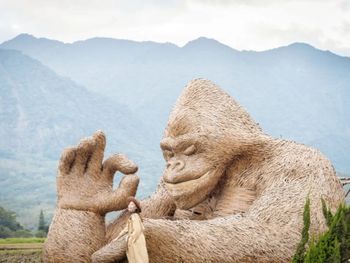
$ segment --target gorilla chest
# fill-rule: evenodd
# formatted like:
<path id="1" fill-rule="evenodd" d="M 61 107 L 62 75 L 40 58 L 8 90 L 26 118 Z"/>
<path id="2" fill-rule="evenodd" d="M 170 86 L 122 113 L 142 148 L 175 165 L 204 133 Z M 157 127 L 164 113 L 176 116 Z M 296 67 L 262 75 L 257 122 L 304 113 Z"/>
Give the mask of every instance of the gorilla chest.
<path id="1" fill-rule="evenodd" d="M 187 210 L 176 209 L 174 217 L 178 219 L 203 220 L 219 217 L 245 213 L 253 203 L 256 197 L 256 191 L 249 188 L 236 186 L 234 187 L 224 189 L 220 192 L 214 195 L 210 196 L 204 201 L 192 208 Z"/>

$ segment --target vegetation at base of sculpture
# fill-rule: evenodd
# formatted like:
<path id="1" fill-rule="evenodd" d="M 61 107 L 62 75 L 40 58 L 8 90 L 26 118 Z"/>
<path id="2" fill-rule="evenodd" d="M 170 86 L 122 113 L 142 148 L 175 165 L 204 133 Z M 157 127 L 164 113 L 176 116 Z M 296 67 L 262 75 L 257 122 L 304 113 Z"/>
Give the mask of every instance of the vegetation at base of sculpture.
<path id="1" fill-rule="evenodd" d="M 298 143 L 274 138 L 264 133 L 246 111 L 225 92 L 208 80 L 198 79 L 189 83 L 177 101 L 171 114 L 160 145 L 163 152 L 166 165 L 157 190 L 150 198 L 141 202 L 144 231 L 150 262 L 290 262 L 300 240 L 303 223 L 303 210 L 306 198 L 310 198 L 310 236 L 317 236 L 326 231 L 327 226 L 319 200 L 323 197 L 332 213 L 344 200 L 344 191 L 331 163 L 319 151 Z M 117 238 L 125 226 L 130 214 L 126 211 L 106 227 L 104 216 L 107 211 L 126 209 L 127 197 L 136 193 L 139 178 L 134 174 L 138 167 L 122 155 L 115 155 L 102 162 L 106 142 L 103 132 L 97 132 L 92 137 L 85 139 L 78 145 L 65 150 L 60 160 L 57 179 L 58 203 L 44 248 L 45 262 L 112 262 L 125 260 L 127 237 Z M 117 170 L 125 174 L 118 188 L 112 191 L 113 175 Z"/>
<path id="2" fill-rule="evenodd" d="M 347 262 L 350 258 L 350 206 L 343 204 L 342 203 L 333 216 L 332 212 L 328 209 L 324 200 L 322 198 L 322 203 L 323 213 L 329 229 L 323 234 L 315 240 L 311 240 L 309 243 L 309 247 L 307 250 L 305 247 L 309 240 L 308 232 L 310 223 L 310 202 L 309 198 L 306 202 L 304 210 L 304 226 L 302 234 L 302 239 L 299 245 L 296 253 L 293 258 L 293 263 L 315 263 L 332 262 L 336 263 L 341 262 Z"/>
<path id="3" fill-rule="evenodd" d="M 302 237 L 300 243 L 299 243 L 297 248 L 296 253 L 293 257 L 292 263 L 299 263 L 304 262 L 304 257 L 306 248 L 305 247 L 309 239 L 310 218 L 310 200 L 311 199 L 307 198 L 304 208 L 303 217 L 303 221 L 304 225 L 302 231 Z"/>

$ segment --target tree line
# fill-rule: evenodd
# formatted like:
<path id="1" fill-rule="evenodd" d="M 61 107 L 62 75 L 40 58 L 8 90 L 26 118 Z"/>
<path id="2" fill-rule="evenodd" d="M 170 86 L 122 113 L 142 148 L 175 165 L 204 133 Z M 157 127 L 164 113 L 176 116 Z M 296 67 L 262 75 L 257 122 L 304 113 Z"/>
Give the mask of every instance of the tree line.
<path id="1" fill-rule="evenodd" d="M 39 215 L 38 222 L 38 227 L 36 231 L 31 231 L 25 228 L 17 221 L 16 217 L 16 213 L 10 210 L 5 209 L 5 208 L 0 206 L 0 238 L 21 237 L 46 237 L 48 230 L 48 225 L 45 219 L 43 210 L 41 210 Z"/>

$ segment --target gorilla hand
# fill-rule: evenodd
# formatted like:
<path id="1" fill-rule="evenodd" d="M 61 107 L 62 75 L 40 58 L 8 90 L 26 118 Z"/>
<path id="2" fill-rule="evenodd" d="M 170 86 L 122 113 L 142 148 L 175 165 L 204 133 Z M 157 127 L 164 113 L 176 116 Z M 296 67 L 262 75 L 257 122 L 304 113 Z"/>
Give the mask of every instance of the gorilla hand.
<path id="1" fill-rule="evenodd" d="M 65 149 L 60 160 L 57 178 L 58 208 L 81 210 L 88 211 L 103 215 L 108 212 L 126 208 L 127 204 L 127 197 L 135 195 L 137 189 L 139 178 L 134 174 L 138 169 L 136 165 L 125 156 L 121 154 L 117 154 L 112 156 L 102 163 L 106 141 L 104 133 L 98 130 L 92 137 L 81 140 L 78 146 Z M 119 171 L 125 174 L 121 180 L 118 188 L 113 191 L 113 179 L 115 171 Z"/>

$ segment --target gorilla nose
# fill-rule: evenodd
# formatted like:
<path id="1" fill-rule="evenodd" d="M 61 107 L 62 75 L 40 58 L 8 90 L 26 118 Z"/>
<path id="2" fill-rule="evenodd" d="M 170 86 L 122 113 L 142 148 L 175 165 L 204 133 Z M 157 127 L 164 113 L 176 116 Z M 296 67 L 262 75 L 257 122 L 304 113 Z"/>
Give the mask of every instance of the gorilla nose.
<path id="1" fill-rule="evenodd" d="M 178 160 L 174 161 L 168 161 L 167 166 L 168 169 L 175 171 L 180 171 L 184 168 L 185 164 L 184 161 Z"/>

